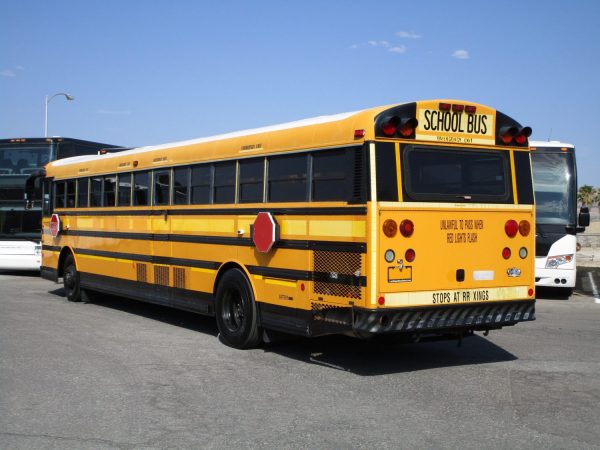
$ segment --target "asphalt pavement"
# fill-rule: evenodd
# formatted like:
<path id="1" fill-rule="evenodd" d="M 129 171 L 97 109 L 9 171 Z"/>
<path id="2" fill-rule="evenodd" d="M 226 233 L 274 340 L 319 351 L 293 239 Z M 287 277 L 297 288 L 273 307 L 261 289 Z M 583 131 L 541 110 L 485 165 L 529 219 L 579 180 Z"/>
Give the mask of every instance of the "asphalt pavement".
<path id="1" fill-rule="evenodd" d="M 59 286 L 33 275 L 0 274 L 0 449 L 72 449 L 269 448 L 284 449 L 345 448 L 524 448 L 600 448 L 600 307 L 582 286 L 569 300 L 556 296 L 538 299 L 536 321 L 465 339 L 460 347 L 456 341 L 409 344 L 359 340 L 342 336 L 288 340 L 245 352 L 221 345 L 213 319 L 114 297 L 105 297 L 90 303 L 68 303 Z"/>

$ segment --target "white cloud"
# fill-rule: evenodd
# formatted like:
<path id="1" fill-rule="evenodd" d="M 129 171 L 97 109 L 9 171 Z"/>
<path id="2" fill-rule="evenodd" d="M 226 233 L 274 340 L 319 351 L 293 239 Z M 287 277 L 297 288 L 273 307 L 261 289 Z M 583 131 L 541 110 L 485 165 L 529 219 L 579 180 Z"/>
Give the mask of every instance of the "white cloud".
<path id="1" fill-rule="evenodd" d="M 469 59 L 470 57 L 469 53 L 467 50 L 461 49 L 459 49 L 455 51 L 450 55 L 458 59 Z"/>
<path id="2" fill-rule="evenodd" d="M 16 77 L 16 73 L 12 70 L 8 69 L 2 69 L 4 70 L 0 70 L 0 75 L 6 77 Z"/>
<path id="3" fill-rule="evenodd" d="M 101 109 L 96 111 L 97 114 L 112 115 L 131 115 L 132 113 L 131 111 L 127 110 L 107 110 Z"/>
<path id="4" fill-rule="evenodd" d="M 382 40 L 380 41 L 379 41 L 372 40 L 368 41 L 368 44 L 375 47 L 389 47 L 390 45 L 391 44 L 387 41 Z"/>
<path id="5" fill-rule="evenodd" d="M 397 36 L 401 38 L 412 39 L 418 39 L 422 38 L 422 35 L 420 35 L 414 32 L 410 31 L 399 31 L 395 33 L 396 35 Z"/>
<path id="6" fill-rule="evenodd" d="M 402 45 L 398 46 L 395 46 L 388 49 L 389 52 L 398 53 L 405 53 L 407 49 L 406 46 Z"/>

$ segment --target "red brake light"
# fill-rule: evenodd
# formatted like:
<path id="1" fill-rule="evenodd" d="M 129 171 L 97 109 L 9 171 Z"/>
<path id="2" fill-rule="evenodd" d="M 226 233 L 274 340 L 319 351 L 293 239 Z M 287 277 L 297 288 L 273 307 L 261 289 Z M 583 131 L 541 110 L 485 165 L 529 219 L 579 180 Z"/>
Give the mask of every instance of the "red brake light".
<path id="1" fill-rule="evenodd" d="M 367 132 L 363 129 L 358 129 L 354 131 L 354 138 L 361 138 L 365 137 L 366 133 Z"/>
<path id="2" fill-rule="evenodd" d="M 505 224 L 505 231 L 507 235 L 508 236 L 512 238 L 512 237 L 516 236 L 516 235 L 519 230 L 519 224 L 514 220 L 508 220 Z"/>
<path id="3" fill-rule="evenodd" d="M 465 112 L 469 114 L 474 114 L 476 111 L 476 106 L 472 105 L 466 105 L 465 108 Z"/>
<path id="4" fill-rule="evenodd" d="M 410 118 L 410 119 L 403 120 L 401 125 L 399 129 L 400 134 L 404 137 L 409 137 L 413 134 L 415 130 L 418 125 L 418 121 L 414 118 Z"/>
<path id="5" fill-rule="evenodd" d="M 452 107 L 452 111 L 457 112 L 461 112 L 463 111 L 465 106 L 461 104 L 453 104 Z"/>
<path id="6" fill-rule="evenodd" d="M 439 103 L 439 109 L 442 111 L 450 111 L 451 107 L 451 104 L 449 103 Z"/>
<path id="7" fill-rule="evenodd" d="M 408 262 L 412 262 L 415 260 L 416 254 L 414 250 L 412 249 L 408 249 L 405 253 L 405 260 Z"/>
<path id="8" fill-rule="evenodd" d="M 507 247 L 505 247 L 502 251 L 502 255 L 504 259 L 509 259 L 511 255 L 511 250 Z"/>
<path id="9" fill-rule="evenodd" d="M 411 237 L 414 231 L 414 225 L 412 221 L 408 219 L 404 219 L 400 224 L 400 232 L 405 238 Z"/>
<path id="10" fill-rule="evenodd" d="M 398 128 L 398 121 L 399 121 L 397 117 L 394 117 L 387 121 L 381 125 L 381 131 L 387 136 L 394 136 Z"/>

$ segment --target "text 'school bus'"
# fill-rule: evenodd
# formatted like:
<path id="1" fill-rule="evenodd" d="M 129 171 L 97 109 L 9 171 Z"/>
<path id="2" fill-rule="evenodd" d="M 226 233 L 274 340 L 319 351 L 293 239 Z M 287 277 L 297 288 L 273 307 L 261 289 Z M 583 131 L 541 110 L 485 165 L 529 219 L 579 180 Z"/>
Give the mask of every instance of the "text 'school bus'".
<path id="1" fill-rule="evenodd" d="M 106 292 L 215 316 L 223 342 L 242 349 L 260 344 L 266 329 L 307 336 L 346 332 L 363 337 L 392 332 L 416 338 L 430 335 L 459 336 L 478 330 L 490 330 L 534 319 L 534 202 L 528 141 L 532 129 L 489 107 L 464 101 L 436 100 L 393 105 L 165 145 L 138 148 L 114 154 L 73 158 L 48 164 L 45 188 L 53 200 L 44 206 L 43 276 L 53 280 L 63 277 L 67 298 L 77 302 L 87 290 Z"/>
<path id="2" fill-rule="evenodd" d="M 0 269 L 11 270 L 39 270 L 41 263 L 41 226 L 42 222 L 41 205 L 41 187 L 32 189 L 27 208 L 23 206 L 27 178 L 38 171 L 47 163 L 56 159 L 80 155 L 97 154 L 100 148 L 113 147 L 105 144 L 69 138 L 51 137 L 53 138 L 26 138 L 0 139 Z"/>
<path id="3" fill-rule="evenodd" d="M 537 286 L 561 288 L 571 292 L 576 284 L 576 234 L 584 231 L 590 221 L 589 210 L 584 206 L 577 215 L 577 174 L 574 145 L 560 142 L 530 141 L 535 196 L 536 200 L 536 241 L 535 280 Z"/>

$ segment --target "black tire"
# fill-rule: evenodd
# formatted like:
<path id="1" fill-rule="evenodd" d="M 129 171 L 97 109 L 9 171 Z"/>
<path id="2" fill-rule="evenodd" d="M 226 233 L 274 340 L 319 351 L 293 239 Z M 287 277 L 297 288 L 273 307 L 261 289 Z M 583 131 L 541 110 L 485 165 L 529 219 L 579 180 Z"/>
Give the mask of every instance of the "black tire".
<path id="1" fill-rule="evenodd" d="M 73 255 L 69 254 L 66 258 L 63 267 L 63 282 L 65 294 L 68 301 L 74 302 L 78 302 L 82 301 L 80 281 L 80 273 L 76 270 L 75 261 Z"/>
<path id="2" fill-rule="evenodd" d="M 258 325 L 258 313 L 253 291 L 244 273 L 238 269 L 231 269 L 225 273 L 219 283 L 216 294 L 215 311 L 220 340 L 227 345 L 240 349 L 254 348 L 262 342 L 262 331 Z"/>

